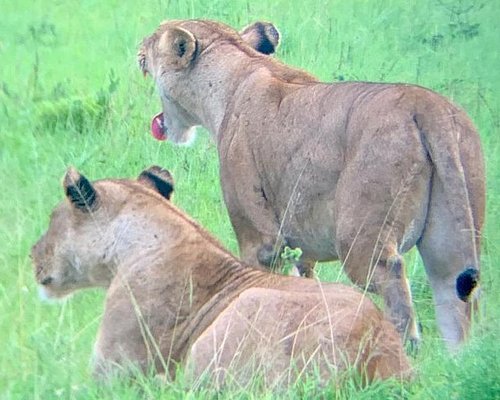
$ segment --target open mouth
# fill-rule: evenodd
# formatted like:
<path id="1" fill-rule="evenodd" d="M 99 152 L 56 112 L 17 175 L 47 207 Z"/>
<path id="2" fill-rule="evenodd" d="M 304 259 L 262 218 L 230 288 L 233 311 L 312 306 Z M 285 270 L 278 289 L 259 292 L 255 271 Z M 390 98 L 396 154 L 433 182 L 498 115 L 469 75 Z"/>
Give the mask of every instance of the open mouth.
<path id="1" fill-rule="evenodd" d="M 162 112 L 154 116 L 151 122 L 151 133 L 154 138 L 160 141 L 162 141 L 167 140 L 167 136 L 165 130 L 163 113 Z"/>

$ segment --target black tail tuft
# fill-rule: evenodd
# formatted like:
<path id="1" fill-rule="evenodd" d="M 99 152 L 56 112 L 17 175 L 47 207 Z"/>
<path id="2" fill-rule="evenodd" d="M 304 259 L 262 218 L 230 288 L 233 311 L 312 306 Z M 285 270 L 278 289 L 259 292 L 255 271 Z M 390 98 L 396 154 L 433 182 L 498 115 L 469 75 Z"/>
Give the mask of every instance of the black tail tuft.
<path id="1" fill-rule="evenodd" d="M 456 289 L 458 297 L 463 301 L 466 302 L 469 300 L 469 297 L 473 291 L 477 286 L 479 282 L 479 271 L 473 267 L 469 267 L 461 273 L 458 276 L 456 280 Z"/>

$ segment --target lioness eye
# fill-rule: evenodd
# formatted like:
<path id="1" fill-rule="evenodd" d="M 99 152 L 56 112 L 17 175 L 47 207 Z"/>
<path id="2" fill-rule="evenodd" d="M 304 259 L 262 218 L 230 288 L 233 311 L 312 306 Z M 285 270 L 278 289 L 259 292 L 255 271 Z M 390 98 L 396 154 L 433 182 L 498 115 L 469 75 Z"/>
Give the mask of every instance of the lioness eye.
<path id="1" fill-rule="evenodd" d="M 145 77 L 147 74 L 146 59 L 145 55 L 141 54 L 139 56 L 139 61 L 138 59 L 140 69 L 141 69 Z"/>

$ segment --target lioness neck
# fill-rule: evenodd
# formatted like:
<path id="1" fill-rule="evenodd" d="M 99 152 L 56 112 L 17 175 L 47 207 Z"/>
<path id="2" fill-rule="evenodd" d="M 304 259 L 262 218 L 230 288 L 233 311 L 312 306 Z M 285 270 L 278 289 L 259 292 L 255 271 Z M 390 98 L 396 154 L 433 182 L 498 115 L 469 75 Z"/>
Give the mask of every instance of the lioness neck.
<path id="1" fill-rule="evenodd" d="M 245 287 L 244 282 L 268 274 L 267 271 L 244 265 L 229 252 L 211 235 L 193 220 L 167 201 L 156 205 L 152 205 L 143 211 L 131 206 L 132 211 L 124 210 L 122 217 L 117 219 L 113 231 L 113 240 L 112 244 L 117 262 L 117 271 L 123 275 L 140 270 L 151 270 L 156 280 L 163 280 L 170 285 L 185 286 L 187 282 L 194 287 L 199 288 L 200 302 L 204 302 L 203 297 L 211 292 L 217 292 L 232 287 Z"/>
<path id="2" fill-rule="evenodd" d="M 231 104 L 251 88 L 251 96 L 258 96 L 258 90 L 265 90 L 274 81 L 293 84 L 298 86 L 317 82 L 316 78 L 304 71 L 290 67 L 270 57 L 259 54 L 251 54 L 241 50 L 237 52 L 230 44 L 228 50 L 224 46 L 216 47 L 212 50 L 206 51 L 203 55 L 203 62 L 198 63 L 198 67 L 190 76 L 190 82 L 185 84 L 192 85 L 193 93 L 197 93 L 193 107 L 197 112 L 198 116 L 204 127 L 208 129 L 213 136 L 218 135 L 224 120 L 231 111 Z M 227 51 L 231 56 L 226 58 L 222 69 L 220 65 L 220 57 L 217 53 Z M 258 82 L 258 84 L 249 84 L 249 82 Z"/>

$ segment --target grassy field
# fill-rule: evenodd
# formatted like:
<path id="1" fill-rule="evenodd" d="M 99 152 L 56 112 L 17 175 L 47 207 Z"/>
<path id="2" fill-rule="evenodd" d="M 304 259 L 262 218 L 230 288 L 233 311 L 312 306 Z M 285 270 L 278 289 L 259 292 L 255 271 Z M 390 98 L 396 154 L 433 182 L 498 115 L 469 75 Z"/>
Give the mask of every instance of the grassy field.
<path id="1" fill-rule="evenodd" d="M 500 71 L 499 36 L 500 2 L 492 0 L 425 0 L 410 2 L 403 0 L 336 0 L 314 1 L 276 0 L 268 3 L 254 0 L 128 1 L 0 0 L 0 297 L 0 399 L 49 399 L 222 398 L 347 398 L 484 399 L 500 398 L 500 297 L 498 293 L 500 278 Z M 175 202 L 206 227 L 235 253 L 238 249 L 221 197 L 215 148 L 203 130 L 192 147 L 179 147 L 155 141 L 149 134 L 149 120 L 161 107 L 151 81 L 143 79 L 134 60 L 138 43 L 165 18 L 215 18 L 239 28 L 258 19 L 273 21 L 281 30 L 283 39 L 278 58 L 314 73 L 323 80 L 359 80 L 418 83 L 443 93 L 467 110 L 480 130 L 487 162 L 488 210 L 483 236 L 481 319 L 475 326 L 473 338 L 456 356 L 449 356 L 443 349 L 435 326 L 431 294 L 417 253 L 406 255 L 413 291 L 424 338 L 422 349 L 413 361 L 417 374 L 413 383 L 379 382 L 361 389 L 352 378 L 323 389 L 312 380 L 276 394 L 257 387 L 218 393 L 209 391 L 195 392 L 185 388 L 181 380 L 162 386 L 145 377 L 133 385 L 115 381 L 111 386 L 96 386 L 89 373 L 89 358 L 102 311 L 103 291 L 91 290 L 77 294 L 62 304 L 50 305 L 39 301 L 28 254 L 31 246 L 46 227 L 51 209 L 63 197 L 59 181 L 68 165 L 74 165 L 91 178 L 134 176 L 150 164 L 159 164 L 171 170 L 177 182 Z M 337 264 L 319 266 L 322 279 L 344 280 Z"/>

